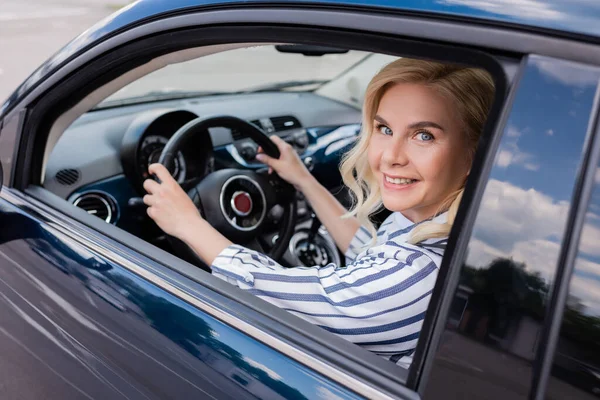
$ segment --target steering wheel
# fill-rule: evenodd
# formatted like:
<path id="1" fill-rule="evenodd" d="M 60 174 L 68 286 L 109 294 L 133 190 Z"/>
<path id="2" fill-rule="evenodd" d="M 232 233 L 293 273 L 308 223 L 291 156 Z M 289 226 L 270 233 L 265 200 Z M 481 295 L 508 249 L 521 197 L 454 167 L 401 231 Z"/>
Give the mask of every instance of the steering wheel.
<path id="1" fill-rule="evenodd" d="M 212 172 L 205 177 L 194 187 L 187 192 L 205 220 L 232 242 L 263 252 L 262 248 L 257 240 L 257 236 L 264 228 L 268 211 L 278 204 L 284 208 L 277 240 L 268 255 L 275 260 L 279 260 L 284 253 L 293 234 L 296 221 L 295 188 L 274 173 L 267 175 L 244 169 L 235 169 L 231 168 Z M 262 129 L 244 120 L 231 116 L 204 117 L 197 118 L 184 125 L 167 142 L 158 160 L 171 172 L 177 153 L 181 151 L 191 136 L 198 134 L 208 134 L 208 127 L 224 127 L 237 130 L 244 137 L 251 138 L 268 155 L 277 159 L 280 155 L 279 150 Z M 205 266 L 202 261 L 186 244 L 171 236 L 167 236 L 177 255 L 197 265 Z"/>

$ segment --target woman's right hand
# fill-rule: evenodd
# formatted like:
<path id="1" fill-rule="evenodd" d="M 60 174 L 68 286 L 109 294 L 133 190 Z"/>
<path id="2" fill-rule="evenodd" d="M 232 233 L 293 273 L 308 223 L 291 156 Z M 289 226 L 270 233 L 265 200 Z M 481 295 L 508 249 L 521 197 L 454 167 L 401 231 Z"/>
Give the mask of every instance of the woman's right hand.
<path id="1" fill-rule="evenodd" d="M 273 135 L 269 137 L 276 145 L 280 152 L 280 156 L 277 160 L 267 155 L 260 149 L 255 159 L 267 165 L 279 175 L 280 177 L 296 187 L 296 189 L 301 191 L 305 184 L 309 182 L 313 177 L 304 164 L 292 146 L 276 135 Z"/>

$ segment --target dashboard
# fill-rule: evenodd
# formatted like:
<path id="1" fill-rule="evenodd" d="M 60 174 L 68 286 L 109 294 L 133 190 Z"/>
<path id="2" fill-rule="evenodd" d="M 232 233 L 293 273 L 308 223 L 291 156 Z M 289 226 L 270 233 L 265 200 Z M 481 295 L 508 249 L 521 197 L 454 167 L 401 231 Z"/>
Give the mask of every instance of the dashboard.
<path id="1" fill-rule="evenodd" d="M 157 161 L 168 140 L 185 124 L 198 117 L 229 115 L 241 118 L 259 127 L 269 135 L 278 135 L 294 147 L 309 169 L 321 183 L 333 192 L 338 193 L 341 183 L 338 167 L 341 155 L 354 143 L 360 129 L 361 110 L 309 92 L 268 92 L 231 95 L 223 95 L 148 103 L 93 110 L 80 117 L 63 134 L 51 153 L 45 171 L 44 188 L 109 223 L 114 224 L 154 244 L 161 245 L 163 235 L 147 216 L 141 198 L 145 194 L 141 184 L 148 178 L 147 166 Z M 209 173 L 224 168 L 260 169 L 265 167 L 254 160 L 258 145 L 241 133 L 227 128 L 213 127 L 203 134 L 195 134 L 176 156 L 170 171 L 182 187 L 196 183 Z M 308 206 L 300 196 L 298 200 L 299 229 L 306 225 L 309 212 Z"/>

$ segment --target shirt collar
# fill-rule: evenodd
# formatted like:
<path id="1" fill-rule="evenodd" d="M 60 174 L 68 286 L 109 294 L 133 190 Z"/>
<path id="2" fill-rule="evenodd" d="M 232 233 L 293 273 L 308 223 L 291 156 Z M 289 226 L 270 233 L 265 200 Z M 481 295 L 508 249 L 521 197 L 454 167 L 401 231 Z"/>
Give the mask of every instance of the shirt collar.
<path id="1" fill-rule="evenodd" d="M 415 227 L 419 225 L 424 222 L 431 221 L 438 223 L 443 224 L 447 222 L 448 213 L 447 211 L 431 219 L 425 220 L 420 222 L 416 224 L 411 221 L 400 212 L 394 212 L 394 221 L 396 225 L 400 228 L 405 228 L 414 225 Z"/>

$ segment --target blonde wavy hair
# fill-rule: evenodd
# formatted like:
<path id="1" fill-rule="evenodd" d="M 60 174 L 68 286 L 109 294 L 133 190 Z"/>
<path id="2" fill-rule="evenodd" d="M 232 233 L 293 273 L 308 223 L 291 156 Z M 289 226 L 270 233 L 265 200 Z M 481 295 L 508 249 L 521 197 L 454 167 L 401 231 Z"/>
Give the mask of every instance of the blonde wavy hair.
<path id="1" fill-rule="evenodd" d="M 343 181 L 353 194 L 354 205 L 345 217 L 355 216 L 372 233 L 374 243 L 376 239 L 376 231 L 370 219 L 371 215 L 380 210 L 383 205 L 378 184 L 368 163 L 367 152 L 374 126 L 373 122 L 381 99 L 387 90 L 398 83 L 416 83 L 425 85 L 436 90 L 455 104 L 468 140 L 468 155 L 472 161 L 486 118 L 494 96 L 494 84 L 490 75 L 484 70 L 456 65 L 429 61 L 401 58 L 390 63 L 381 69 L 371 80 L 366 90 L 362 113 L 362 128 L 359 139 L 355 145 L 343 158 L 340 168 Z M 454 222 L 467 178 L 459 189 L 449 194 L 439 207 L 434 217 L 448 210 L 447 222 L 442 224 L 431 221 L 423 222 L 413 230 L 409 242 L 415 244 L 433 238 L 447 237 Z"/>

